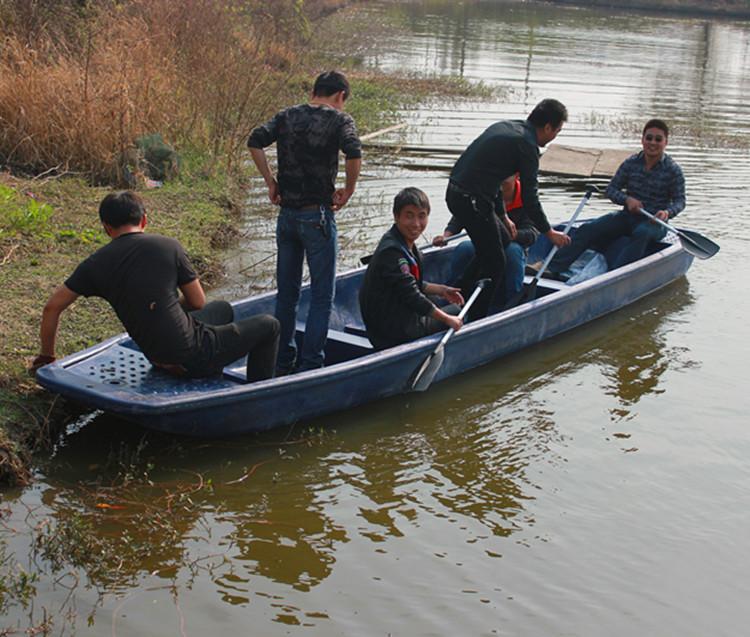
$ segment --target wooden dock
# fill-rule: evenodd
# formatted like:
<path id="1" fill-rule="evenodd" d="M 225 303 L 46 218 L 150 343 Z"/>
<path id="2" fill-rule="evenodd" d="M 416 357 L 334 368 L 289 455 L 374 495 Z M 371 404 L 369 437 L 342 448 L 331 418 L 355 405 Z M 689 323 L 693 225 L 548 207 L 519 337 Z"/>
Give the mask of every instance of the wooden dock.
<path id="1" fill-rule="evenodd" d="M 601 149 L 578 147 L 556 144 L 550 144 L 540 157 L 540 173 L 583 178 L 593 177 L 606 178 L 613 176 L 620 164 L 635 151 L 631 150 Z M 362 147 L 372 150 L 380 150 L 402 156 L 397 164 L 411 169 L 420 170 L 450 170 L 457 157 L 463 152 L 464 148 L 411 145 L 406 144 L 365 142 Z M 376 137 L 372 133 L 368 138 Z"/>
<path id="2" fill-rule="evenodd" d="M 612 177 L 623 161 L 634 152 L 630 150 L 598 149 L 576 147 L 553 144 L 546 149 L 540 160 L 540 172 L 550 174 L 578 177 Z"/>

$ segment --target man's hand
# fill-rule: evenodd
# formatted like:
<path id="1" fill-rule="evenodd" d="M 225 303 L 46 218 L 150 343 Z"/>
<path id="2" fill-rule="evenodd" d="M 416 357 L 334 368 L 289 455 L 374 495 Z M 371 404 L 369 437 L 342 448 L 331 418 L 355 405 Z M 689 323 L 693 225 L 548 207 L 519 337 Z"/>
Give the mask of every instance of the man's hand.
<path id="1" fill-rule="evenodd" d="M 551 229 L 544 235 L 553 243 L 553 245 L 559 248 L 569 245 L 572 239 L 564 233 Z"/>
<path id="2" fill-rule="evenodd" d="M 346 188 L 342 188 L 335 191 L 332 198 L 332 209 L 335 211 L 340 210 L 348 202 L 352 195 L 354 191 Z"/>
<path id="3" fill-rule="evenodd" d="M 449 314 L 445 312 L 439 308 L 435 307 L 432 314 L 433 318 L 440 321 L 457 332 L 463 325 L 463 320 L 456 316 Z"/>
<path id="4" fill-rule="evenodd" d="M 445 318 L 443 321 L 448 327 L 453 329 L 454 331 L 458 331 L 463 325 L 463 320 L 458 317 L 449 314 L 445 314 Z"/>
<path id="5" fill-rule="evenodd" d="M 516 225 L 510 218 L 507 213 L 503 219 L 503 222 L 507 229 L 510 235 L 511 240 L 515 240 L 517 236 L 517 229 Z"/>
<path id="6" fill-rule="evenodd" d="M 625 201 L 625 206 L 631 214 L 640 214 L 640 210 L 643 206 L 642 202 L 634 197 L 628 196 Z"/>
<path id="7" fill-rule="evenodd" d="M 447 245 L 447 240 L 452 234 L 449 230 L 441 234 L 436 235 L 432 240 L 432 245 L 434 246 L 441 247 Z"/>
<path id="8" fill-rule="evenodd" d="M 440 296 L 450 303 L 453 303 L 460 306 L 464 305 L 464 300 L 459 288 L 451 287 L 446 285 L 442 285 L 442 290 L 439 292 Z"/>
<path id="9" fill-rule="evenodd" d="M 669 220 L 669 215 L 668 211 L 664 210 L 659 210 L 654 215 L 656 218 L 666 222 L 667 221 Z"/>
<path id="10" fill-rule="evenodd" d="M 268 186 L 268 192 L 269 200 L 275 205 L 279 205 L 281 202 L 281 195 L 280 195 L 278 183 L 276 179 L 272 179 Z"/>
<path id="11" fill-rule="evenodd" d="M 41 354 L 34 358 L 28 370 L 29 374 L 33 377 L 38 369 L 48 364 L 55 362 L 56 358 L 55 356 Z"/>

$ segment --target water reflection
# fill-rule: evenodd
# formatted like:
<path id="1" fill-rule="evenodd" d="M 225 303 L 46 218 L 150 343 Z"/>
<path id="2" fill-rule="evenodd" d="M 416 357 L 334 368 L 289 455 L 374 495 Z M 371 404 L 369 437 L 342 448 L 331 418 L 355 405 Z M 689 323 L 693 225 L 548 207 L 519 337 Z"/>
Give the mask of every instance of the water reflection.
<path id="1" fill-rule="evenodd" d="M 605 379 L 601 390 L 617 399 L 618 404 L 611 409 L 614 421 L 628 419 L 636 405 L 647 396 L 662 393 L 661 378 L 669 370 L 675 371 L 696 367 L 697 363 L 690 359 L 688 349 L 683 346 L 669 345 L 668 338 L 677 316 L 683 315 L 694 303 L 687 280 L 683 278 L 669 288 L 649 297 L 633 308 L 634 312 L 626 321 L 617 321 L 615 337 L 607 339 L 606 345 L 598 347 L 590 353 L 590 361 L 600 369 Z"/>
<path id="2" fill-rule="evenodd" d="M 348 412 L 302 424 L 291 432 L 273 432 L 229 442 L 181 440 L 145 432 L 104 415 L 66 437 L 47 468 L 41 497 L 50 543 L 55 537 L 63 560 L 83 571 L 91 584 L 110 593 L 127 590 L 146 577 L 172 582 L 179 590 L 191 573 L 209 573 L 218 598 L 229 605 L 247 605 L 262 593 L 272 604 L 286 599 L 285 589 L 308 593 L 331 577 L 346 546 L 354 543 L 364 566 L 384 553 L 400 553 L 399 544 L 449 524 L 467 546 L 475 545 L 491 558 L 504 555 L 503 541 L 520 532 L 527 537 L 536 520 L 529 506 L 540 491 L 538 466 L 565 464 L 566 416 L 548 395 L 593 367 L 601 371 L 603 394 L 616 400 L 609 408 L 615 423 L 622 423 L 641 400 L 660 391 L 659 380 L 667 370 L 693 366 L 688 354 L 668 345 L 668 336 L 694 302 L 686 281 L 681 281 L 629 308 L 573 333 L 439 385 L 429 395 L 395 398 L 357 412 Z M 85 535 L 84 552 L 71 550 Z"/>
<path id="3" fill-rule="evenodd" d="M 568 104 L 572 116 L 560 143 L 623 148 L 633 144 L 633 126 L 657 112 L 677 125 L 669 146 L 687 174 L 689 206 L 679 221 L 722 242 L 720 256 L 694 265 L 688 278 L 615 314 L 433 388 L 427 395 L 401 397 L 304 423 L 294 429 L 227 441 L 204 442 L 163 437 L 103 415 L 81 416 L 29 491 L 4 493 L 15 553 L 44 576 L 36 609 L 59 607 L 71 591 L 56 589 L 52 558 L 62 557 L 82 582 L 71 598 L 96 606 L 85 586 L 90 583 L 106 592 L 92 634 L 150 634 L 173 619 L 178 599 L 188 621 L 187 634 L 204 634 L 220 626 L 247 632 L 248 617 L 260 634 L 288 634 L 290 625 L 317 625 L 317 634 L 492 634 L 501 625 L 513 634 L 597 634 L 659 633 L 666 624 L 679 634 L 736 634 L 742 603 L 736 588 L 749 561 L 737 548 L 746 525 L 737 505 L 748 492 L 742 461 L 747 440 L 742 397 L 736 398 L 746 320 L 737 284 L 746 268 L 748 139 L 750 128 L 750 31 L 744 23 L 623 14 L 522 3 L 414 2 L 367 9 L 407 16 L 409 29 L 377 58 L 381 68 L 452 72 L 512 89 L 501 98 L 418 109 L 408 114 L 408 142 L 462 148 L 492 120 L 523 116 L 540 97 L 553 94 Z M 390 200 L 406 184 L 420 185 L 434 202 L 429 232 L 437 232 L 448 219 L 443 199 L 449 161 L 429 155 L 415 168 L 402 158 L 368 158 L 360 189 L 339 218 L 342 269 L 356 264 L 390 224 Z M 274 212 L 260 193 L 242 246 L 232 258 L 229 298 L 273 285 Z M 540 191 L 552 220 L 566 219 L 581 197 L 581 185 L 546 177 Z M 133 602 L 129 619 L 121 612 L 124 600 L 161 585 L 170 604 L 159 607 L 151 593 Z M 34 540 L 45 527 L 56 554 L 33 553 Z M 608 202 L 596 201 L 586 211 L 593 216 L 610 210 Z M 13 622 L 28 612 L 13 608 Z"/>

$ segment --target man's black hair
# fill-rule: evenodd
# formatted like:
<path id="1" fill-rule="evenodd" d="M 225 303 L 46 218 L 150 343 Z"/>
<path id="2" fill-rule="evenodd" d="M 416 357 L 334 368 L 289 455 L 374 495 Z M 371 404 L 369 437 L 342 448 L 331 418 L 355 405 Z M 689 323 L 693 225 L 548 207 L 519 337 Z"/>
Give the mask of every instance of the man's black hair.
<path id="1" fill-rule="evenodd" d="M 320 74 L 316 79 L 313 89 L 313 96 L 327 97 L 344 90 L 344 99 L 348 98 L 350 94 L 350 85 L 344 74 L 337 71 L 332 70 Z"/>
<path id="2" fill-rule="evenodd" d="M 644 126 L 642 133 L 643 136 L 649 128 L 656 128 L 660 130 L 664 133 L 665 138 L 669 138 L 669 129 L 667 125 L 663 120 L 654 118 L 648 121 Z"/>
<path id="3" fill-rule="evenodd" d="M 121 191 L 108 194 L 101 202 L 99 208 L 99 215 L 102 222 L 114 228 L 118 228 L 127 225 L 139 225 L 145 213 L 145 210 L 143 202 L 139 195 L 131 191 Z"/>
<path id="4" fill-rule="evenodd" d="M 568 115 L 566 107 L 559 101 L 551 98 L 547 98 L 538 103 L 531 113 L 528 115 L 527 120 L 533 124 L 537 128 L 542 128 L 547 124 L 551 124 L 555 129 L 568 120 Z"/>
<path id="5" fill-rule="evenodd" d="M 428 214 L 430 211 L 430 203 L 426 194 L 420 189 L 413 187 L 408 187 L 401 190 L 394 198 L 393 211 L 394 216 L 398 216 L 401 210 L 408 205 L 412 205 L 421 210 L 427 210 Z"/>

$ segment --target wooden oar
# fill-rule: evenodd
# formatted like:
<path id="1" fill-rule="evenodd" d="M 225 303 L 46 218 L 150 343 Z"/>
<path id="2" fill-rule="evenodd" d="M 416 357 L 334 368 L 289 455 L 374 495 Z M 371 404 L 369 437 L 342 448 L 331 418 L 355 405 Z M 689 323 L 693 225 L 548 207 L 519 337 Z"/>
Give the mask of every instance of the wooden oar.
<path id="1" fill-rule="evenodd" d="M 451 237 L 446 238 L 446 244 L 457 239 L 466 237 L 467 233 L 464 231 L 455 235 L 449 236 Z M 363 265 L 367 265 L 371 260 L 374 255 L 370 254 L 360 258 L 360 263 Z"/>
<path id="2" fill-rule="evenodd" d="M 444 358 L 444 347 L 455 331 L 453 328 L 449 328 L 438 344 L 417 370 L 410 384 L 411 391 L 424 391 L 429 388 L 435 376 L 442 365 Z M 490 279 L 482 279 L 477 282 L 477 286 L 470 297 L 466 302 L 457 318 L 463 319 L 471 306 L 484 288 L 490 283 Z"/>
<path id="3" fill-rule="evenodd" d="M 707 259 L 712 257 L 720 250 L 720 246 L 704 236 L 694 231 L 676 228 L 660 219 L 651 213 L 639 207 L 640 212 L 647 217 L 666 228 L 667 230 L 677 234 L 680 240 L 681 245 L 685 251 L 700 259 Z"/>
<path id="4" fill-rule="evenodd" d="M 526 288 L 522 288 L 518 293 L 505 304 L 504 309 L 510 309 L 524 302 L 536 299 L 536 292 L 538 283 L 552 259 L 558 250 L 558 246 L 553 246 L 531 283 Z M 564 234 L 568 234 L 573 224 L 586 204 L 589 200 L 593 192 L 600 189 L 594 185 L 589 185 L 585 194 L 579 204 L 573 215 L 567 223 L 563 231 Z"/>

